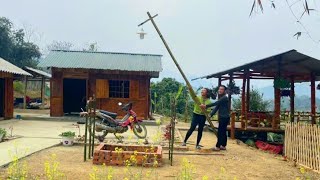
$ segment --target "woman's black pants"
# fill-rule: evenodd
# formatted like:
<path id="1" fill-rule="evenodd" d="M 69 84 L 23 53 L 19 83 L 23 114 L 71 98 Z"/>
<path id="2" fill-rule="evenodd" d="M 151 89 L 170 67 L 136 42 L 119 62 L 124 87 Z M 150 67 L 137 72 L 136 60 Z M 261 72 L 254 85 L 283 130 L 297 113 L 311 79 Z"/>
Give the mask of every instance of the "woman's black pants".
<path id="1" fill-rule="evenodd" d="M 186 135 L 184 142 L 186 143 L 188 139 L 192 134 L 198 124 L 198 132 L 197 141 L 196 145 L 198 146 L 201 140 L 204 126 L 205 124 L 206 119 L 205 115 L 201 115 L 193 113 L 192 122 L 191 121 L 191 126 Z"/>

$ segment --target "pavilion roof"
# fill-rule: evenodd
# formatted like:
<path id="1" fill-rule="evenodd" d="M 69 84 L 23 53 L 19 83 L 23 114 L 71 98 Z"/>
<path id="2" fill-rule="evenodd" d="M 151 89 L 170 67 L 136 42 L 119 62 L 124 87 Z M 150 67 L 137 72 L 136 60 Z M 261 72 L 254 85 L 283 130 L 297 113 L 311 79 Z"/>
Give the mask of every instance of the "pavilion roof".
<path id="1" fill-rule="evenodd" d="M 228 79 L 232 73 L 234 78 L 241 78 L 245 71 L 249 72 L 251 78 L 255 77 L 255 76 L 272 78 L 277 77 L 280 73 L 280 76 L 286 78 L 291 77 L 295 77 L 296 81 L 309 81 L 310 75 L 313 73 L 316 77 L 316 81 L 320 81 L 320 60 L 314 58 L 307 55 L 301 53 L 293 49 L 292 50 L 275 55 L 258 60 L 239 66 L 223 71 L 211 74 L 194 79 L 192 80 L 201 79 L 220 78 L 222 77 Z"/>

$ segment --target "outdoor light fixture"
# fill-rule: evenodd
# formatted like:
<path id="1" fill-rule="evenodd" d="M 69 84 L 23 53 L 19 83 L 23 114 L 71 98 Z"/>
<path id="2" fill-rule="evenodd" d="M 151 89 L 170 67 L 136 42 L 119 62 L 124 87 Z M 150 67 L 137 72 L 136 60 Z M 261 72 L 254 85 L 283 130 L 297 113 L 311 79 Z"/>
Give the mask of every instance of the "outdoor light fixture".
<path id="1" fill-rule="evenodd" d="M 139 34 L 140 38 L 140 39 L 144 39 L 144 37 L 147 33 L 144 32 L 143 27 L 140 32 L 136 33 Z"/>

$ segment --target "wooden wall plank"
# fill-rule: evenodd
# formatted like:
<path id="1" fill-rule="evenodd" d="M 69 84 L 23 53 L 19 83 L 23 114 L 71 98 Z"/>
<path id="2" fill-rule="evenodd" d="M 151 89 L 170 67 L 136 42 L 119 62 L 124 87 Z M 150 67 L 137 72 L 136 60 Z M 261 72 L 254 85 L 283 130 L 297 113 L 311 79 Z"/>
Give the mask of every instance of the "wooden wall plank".
<path id="1" fill-rule="evenodd" d="M 5 96 L 4 113 L 4 117 L 5 119 L 9 119 L 13 118 L 13 105 L 14 101 L 13 90 L 13 78 L 5 78 Z"/>
<path id="2" fill-rule="evenodd" d="M 137 80 L 131 80 L 130 83 L 130 96 L 128 96 L 132 99 L 138 99 L 139 97 L 139 81 Z"/>
<path id="3" fill-rule="evenodd" d="M 106 79 L 96 79 L 96 98 L 109 98 L 109 81 Z"/>
<path id="4" fill-rule="evenodd" d="M 57 69 L 53 69 L 52 73 L 52 77 L 50 80 L 50 92 L 51 96 L 50 103 L 50 116 L 54 116 L 55 117 L 64 115 L 63 110 L 63 79 L 62 72 L 58 71 L 55 70 Z"/>

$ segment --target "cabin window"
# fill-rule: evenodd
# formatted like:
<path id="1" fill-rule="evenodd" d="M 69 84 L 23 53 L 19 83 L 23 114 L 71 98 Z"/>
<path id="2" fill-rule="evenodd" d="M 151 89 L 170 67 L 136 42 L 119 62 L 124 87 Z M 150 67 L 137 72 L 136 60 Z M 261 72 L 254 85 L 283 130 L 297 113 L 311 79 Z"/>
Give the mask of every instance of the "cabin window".
<path id="1" fill-rule="evenodd" d="M 129 98 L 130 86 L 130 81 L 116 80 L 109 80 L 109 97 L 112 98 Z"/>

